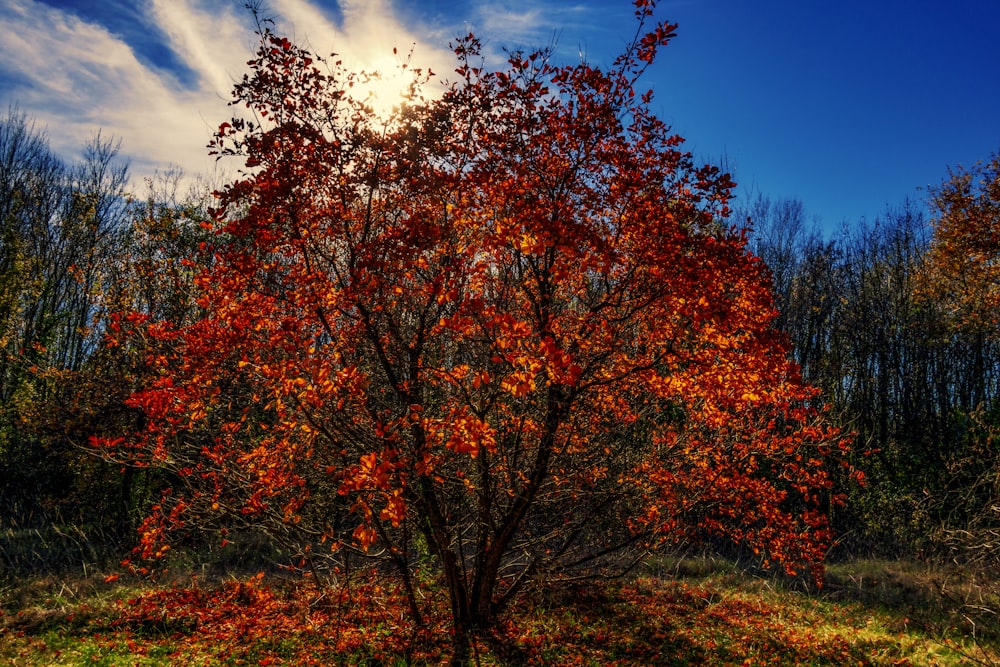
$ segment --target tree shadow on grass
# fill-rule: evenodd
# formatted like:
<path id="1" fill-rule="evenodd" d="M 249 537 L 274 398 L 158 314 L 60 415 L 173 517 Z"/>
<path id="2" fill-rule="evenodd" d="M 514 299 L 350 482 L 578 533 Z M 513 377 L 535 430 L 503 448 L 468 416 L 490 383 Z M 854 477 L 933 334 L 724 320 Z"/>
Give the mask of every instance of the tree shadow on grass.
<path id="1" fill-rule="evenodd" d="M 917 563 L 901 561 L 860 560 L 835 564 L 828 569 L 826 585 L 820 594 L 824 599 L 856 603 L 873 610 L 885 611 L 899 618 L 899 622 L 921 627 L 926 631 L 937 634 L 957 628 L 980 641 L 1000 647 L 1000 623 L 995 622 L 1000 609 L 1000 576 L 946 563 Z"/>
<path id="2" fill-rule="evenodd" d="M 786 602 L 773 603 L 760 596 L 725 587 L 656 578 L 643 578 L 627 584 L 580 586 L 545 592 L 512 613 L 492 635 L 484 638 L 492 654 L 504 665 L 658 665 L 669 666 L 698 665 L 753 665 L 872 665 L 872 655 L 887 659 L 901 657 L 900 647 L 855 638 L 851 629 L 816 632 L 807 613 Z"/>
<path id="3" fill-rule="evenodd" d="M 604 665 L 684 665 L 715 664 L 719 656 L 710 653 L 698 643 L 685 636 L 684 627 L 668 615 L 643 609 L 632 596 L 632 589 L 612 587 L 604 584 L 577 584 L 557 589 L 547 589 L 514 611 L 513 618 L 482 638 L 494 656 L 506 665 L 546 665 L 579 664 Z M 683 606 L 705 602 L 670 598 L 672 602 Z"/>

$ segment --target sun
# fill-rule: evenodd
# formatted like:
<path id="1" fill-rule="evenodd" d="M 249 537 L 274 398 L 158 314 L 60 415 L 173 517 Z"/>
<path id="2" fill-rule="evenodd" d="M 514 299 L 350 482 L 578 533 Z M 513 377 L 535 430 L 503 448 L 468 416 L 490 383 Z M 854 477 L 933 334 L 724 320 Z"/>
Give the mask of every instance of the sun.
<path id="1" fill-rule="evenodd" d="M 410 99 L 411 85 L 429 71 L 428 69 L 415 69 L 411 66 L 412 54 L 404 54 L 395 47 L 389 54 L 366 58 L 365 66 L 360 69 L 364 74 L 364 81 L 360 86 L 361 91 L 359 98 L 367 103 L 379 117 L 388 118 L 405 103 Z M 439 84 L 432 78 L 420 89 L 425 98 L 440 95 Z"/>

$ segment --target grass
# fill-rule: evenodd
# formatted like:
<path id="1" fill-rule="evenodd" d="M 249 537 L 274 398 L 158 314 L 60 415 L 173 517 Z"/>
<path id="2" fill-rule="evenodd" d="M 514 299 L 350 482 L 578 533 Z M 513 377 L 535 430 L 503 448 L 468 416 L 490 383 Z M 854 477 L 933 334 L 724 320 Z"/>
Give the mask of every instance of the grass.
<path id="1" fill-rule="evenodd" d="M 831 566 L 825 589 L 812 592 L 799 582 L 740 569 L 727 560 L 700 559 L 659 559 L 627 581 L 536 590 L 504 617 L 494 631 L 476 638 L 475 653 L 480 665 L 1000 665 L 1000 624 L 991 622 L 1000 606 L 997 582 L 963 570 L 897 562 L 862 561 Z M 369 578 L 352 581 L 350 599 L 342 589 L 321 589 L 308 581 L 258 577 L 207 584 L 194 578 L 158 585 L 123 578 L 111 583 L 98 576 L 60 578 L 39 576 L 0 585 L 0 665 L 139 665 L 418 665 L 446 663 L 451 650 L 441 591 L 425 586 L 428 628 L 414 628 L 407 619 L 402 598 L 393 583 Z"/>

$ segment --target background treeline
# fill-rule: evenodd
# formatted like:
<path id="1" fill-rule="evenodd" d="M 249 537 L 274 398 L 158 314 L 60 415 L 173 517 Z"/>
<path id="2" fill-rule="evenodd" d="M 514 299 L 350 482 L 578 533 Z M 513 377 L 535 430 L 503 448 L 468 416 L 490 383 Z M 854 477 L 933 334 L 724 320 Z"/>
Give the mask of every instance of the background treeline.
<path id="1" fill-rule="evenodd" d="M 177 482 L 162 472 L 125 466 L 94 456 L 87 444 L 92 436 L 113 436 L 141 426 L 141 415 L 126 406 L 123 400 L 144 381 L 146 355 L 155 353 L 134 336 L 123 346 L 114 334 L 132 325 L 118 313 L 135 312 L 180 323 L 196 314 L 192 282 L 208 236 L 199 223 L 205 219 L 210 188 L 204 185 L 181 190 L 179 174 L 167 173 L 147 182 L 143 197 L 134 196 L 116 143 L 98 135 L 85 146 L 78 164 L 69 164 L 51 151 L 44 134 L 16 109 L 0 119 L 0 568 L 52 567 L 71 544 L 83 561 L 125 549 L 134 541 L 134 530 L 161 488 Z M 934 244 L 932 226 L 919 205 L 908 202 L 870 222 L 854 223 L 832 237 L 818 231 L 800 201 L 758 198 L 740 205 L 733 220 L 752 224 L 751 247 L 772 268 L 779 327 L 786 332 L 806 380 L 821 388 L 832 420 L 856 434 L 854 464 L 866 472 L 867 486 L 849 488 L 850 503 L 834 511 L 838 556 L 952 557 L 981 562 L 1000 559 L 1000 445 L 997 440 L 1000 340 L 983 320 L 956 321 L 954 304 L 937 289 L 927 259 Z"/>
<path id="2" fill-rule="evenodd" d="M 965 560 L 998 562 L 1000 555 L 1000 447 L 997 440 L 1000 343 L 985 319 L 958 317 L 952 290 L 940 288 L 950 278 L 941 272 L 932 225 L 919 205 L 908 201 L 873 220 L 849 225 L 832 239 L 817 232 L 809 223 L 802 203 L 794 200 L 773 201 L 761 196 L 737 213 L 750 219 L 754 229 L 750 247 L 772 268 L 779 327 L 787 333 L 805 379 L 821 389 L 833 420 L 855 435 L 854 464 L 866 471 L 867 485 L 849 490 L 850 503 L 834 512 L 840 555 L 953 557 Z M 932 205 L 954 181 L 930 193 Z"/>
<path id="3" fill-rule="evenodd" d="M 80 162 L 70 165 L 52 151 L 45 136 L 25 115 L 13 110 L 0 119 L 0 569 L 58 565 L 69 551 L 84 561 L 117 551 L 134 540 L 134 530 L 162 481 L 153 470 L 124 467 L 94 456 L 87 444 L 91 436 L 125 432 L 138 426 L 139 413 L 126 407 L 123 400 L 141 384 L 146 350 L 134 342 L 128 347 L 109 344 L 106 334 L 129 323 L 116 321 L 114 314 L 133 311 L 182 321 L 192 306 L 190 292 L 194 260 L 204 233 L 198 224 L 206 187 L 178 192 L 179 173 L 165 173 L 145 183 L 146 197 L 139 200 L 130 194 L 127 166 L 116 143 L 98 134 L 82 148 Z"/>

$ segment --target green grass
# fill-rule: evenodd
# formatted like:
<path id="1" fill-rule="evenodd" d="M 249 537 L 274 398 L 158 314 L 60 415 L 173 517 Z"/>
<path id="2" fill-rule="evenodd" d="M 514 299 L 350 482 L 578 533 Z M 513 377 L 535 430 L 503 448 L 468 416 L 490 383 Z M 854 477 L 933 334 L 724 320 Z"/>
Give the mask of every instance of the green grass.
<path id="1" fill-rule="evenodd" d="M 1000 608 L 998 581 L 974 572 L 909 563 L 866 561 L 830 566 L 825 589 L 811 591 L 801 582 L 741 569 L 726 560 L 700 559 L 657 559 L 628 581 L 535 590 L 506 615 L 494 632 L 477 637 L 474 651 L 481 665 L 935 665 L 1000 665 L 1000 623 L 991 623 Z M 255 579 L 208 585 L 192 580 L 170 586 L 129 580 L 107 583 L 102 577 L 38 577 L 0 584 L 0 664 L 137 666 L 168 665 L 404 665 L 439 664 L 450 656 L 450 644 L 440 590 L 425 589 L 429 628 L 419 629 L 410 626 L 395 585 L 370 579 L 352 582 L 353 602 L 335 590 L 321 590 L 307 582 Z"/>

